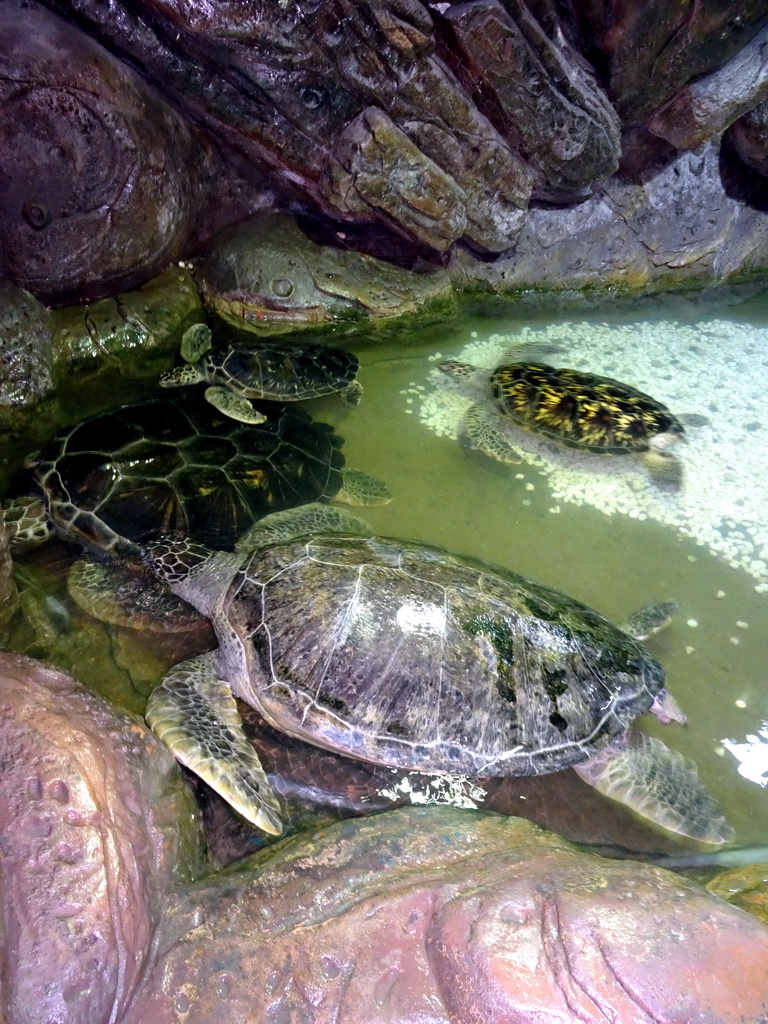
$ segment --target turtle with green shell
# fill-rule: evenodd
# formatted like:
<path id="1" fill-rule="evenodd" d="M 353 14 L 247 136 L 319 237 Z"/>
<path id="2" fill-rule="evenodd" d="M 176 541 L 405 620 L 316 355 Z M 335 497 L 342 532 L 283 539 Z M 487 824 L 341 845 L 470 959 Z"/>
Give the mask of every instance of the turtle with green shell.
<path id="1" fill-rule="evenodd" d="M 248 703 L 276 730 L 354 759 L 415 771 L 477 777 L 546 774 L 573 767 L 586 782 L 667 829 L 710 843 L 726 842 L 733 833 L 686 758 L 633 727 L 634 719 L 650 710 L 663 722 L 686 720 L 665 686 L 664 671 L 638 640 L 666 623 L 670 605 L 651 606 L 618 627 L 580 602 L 516 574 L 421 543 L 375 537 L 364 522 L 339 509 L 316 503 L 266 516 L 239 541 L 235 552 L 216 551 L 187 539 L 168 538 L 146 546 L 142 557 L 158 579 L 212 622 L 219 649 L 175 665 L 150 697 L 146 721 L 177 757 L 257 827 L 275 835 L 281 832 L 280 808 L 253 747 L 246 740 L 234 697 Z M 101 598 L 105 605 L 117 597 L 114 588 Z"/>
<path id="2" fill-rule="evenodd" d="M 461 430 L 470 446 L 501 462 L 519 464 L 525 459 L 514 444 L 515 429 L 542 436 L 562 446 L 600 455 L 637 455 L 655 485 L 664 490 L 677 491 L 682 483 L 682 464 L 671 449 L 685 439 L 685 426 L 702 426 L 708 421 L 699 414 L 673 414 L 664 404 L 635 388 L 614 379 L 574 369 L 554 366 L 540 359 L 559 350 L 551 346 L 519 345 L 508 350 L 502 363 L 490 372 L 456 360 L 445 361 L 438 367 L 479 399 L 466 413 Z"/>
<path id="3" fill-rule="evenodd" d="M 64 430 L 37 456 L 31 466 L 35 495 L 6 500 L 0 506 L 15 552 L 38 545 L 54 532 L 64 539 L 77 542 L 102 562 L 80 559 L 68 577 L 68 590 L 79 605 L 102 619 L 105 606 L 95 587 L 121 588 L 124 574 L 102 563 L 105 558 L 125 565 L 129 582 L 141 566 L 142 545 L 170 531 L 218 548 L 232 548 L 237 538 L 265 514 L 318 499 L 361 505 L 385 504 L 392 498 L 383 483 L 344 464 L 343 439 L 328 425 L 314 421 L 303 412 L 269 406 L 260 425 L 246 425 L 219 414 L 197 393 L 134 404 L 93 418 Z M 138 583 L 146 589 L 137 609 L 123 613 L 119 604 L 113 605 L 111 622 L 161 630 L 184 629 L 198 620 L 181 611 L 181 603 L 164 589 L 148 587 L 146 578 Z"/>
<path id="4" fill-rule="evenodd" d="M 205 324 L 195 324 L 182 337 L 181 354 L 184 364 L 160 377 L 160 386 L 170 388 L 206 382 L 205 398 L 221 413 L 239 421 L 259 424 L 265 416 L 251 404 L 254 399 L 287 402 L 304 400 L 338 392 L 347 406 L 357 406 L 362 395 L 362 385 L 355 379 L 359 364 L 356 355 L 337 348 L 274 342 L 251 346 L 242 345 L 220 350 L 212 350 L 212 333 Z"/>

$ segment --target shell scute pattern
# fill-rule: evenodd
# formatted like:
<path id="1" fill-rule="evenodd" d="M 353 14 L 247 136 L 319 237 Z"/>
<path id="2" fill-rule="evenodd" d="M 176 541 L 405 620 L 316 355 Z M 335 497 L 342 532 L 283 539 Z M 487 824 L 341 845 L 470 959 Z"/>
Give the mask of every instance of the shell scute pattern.
<path id="1" fill-rule="evenodd" d="M 595 612 L 587 620 L 579 603 L 501 569 L 497 596 L 489 600 L 489 574 L 437 549 L 378 539 L 333 537 L 316 541 L 270 546 L 257 552 L 231 592 L 229 616 L 243 625 L 266 684 L 259 691 L 259 705 L 285 732 L 366 760 L 397 764 L 406 759 L 412 767 L 472 774 L 500 774 L 506 761 L 518 775 L 557 770 L 590 758 L 595 743 L 621 733 L 636 716 L 648 710 L 663 684 L 663 671 L 641 646 Z"/>
<path id="2" fill-rule="evenodd" d="M 63 534 L 93 550 L 117 549 L 135 555 L 137 545 L 165 533 L 179 533 L 218 548 L 229 548 L 246 529 L 269 512 L 314 500 L 331 498 L 342 488 L 342 440 L 328 425 L 315 423 L 307 415 L 273 408 L 262 425 L 241 424 L 216 413 L 201 396 L 194 395 L 143 403 L 90 419 L 57 437 L 42 453 L 37 464 L 36 476 L 47 498 L 51 518 Z"/>
<path id="3" fill-rule="evenodd" d="M 285 400 L 317 397 L 339 391 L 354 380 L 359 367 L 358 359 L 354 354 L 337 349 L 274 345 L 261 348 L 238 347 L 209 353 L 205 358 L 209 379 L 219 381 L 245 397 L 261 396 Z"/>
<path id="4" fill-rule="evenodd" d="M 614 454 L 646 451 L 653 436 L 668 433 L 684 436 L 683 425 L 661 402 L 621 382 L 570 368 L 556 368 L 545 363 L 521 362 L 500 366 L 492 374 L 490 380 L 491 393 L 500 411 L 524 429 L 548 436 L 567 446 Z"/>

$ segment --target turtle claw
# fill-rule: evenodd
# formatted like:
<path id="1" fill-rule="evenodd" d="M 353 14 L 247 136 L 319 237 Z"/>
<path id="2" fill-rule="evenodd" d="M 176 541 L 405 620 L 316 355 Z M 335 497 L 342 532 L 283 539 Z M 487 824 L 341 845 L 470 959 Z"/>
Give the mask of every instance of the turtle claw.
<path id="1" fill-rule="evenodd" d="M 216 678 L 216 653 L 212 652 L 183 662 L 174 667 L 150 696 L 146 712 L 147 723 L 178 760 L 196 774 L 227 801 L 236 811 L 258 828 L 272 835 L 282 834 L 280 807 L 255 750 L 247 740 L 231 689 L 227 683 Z"/>
<path id="2" fill-rule="evenodd" d="M 265 422 L 266 416 L 254 408 L 250 402 L 246 399 L 223 386 L 209 386 L 205 391 L 205 398 L 211 405 L 224 415 L 240 422 L 258 424 Z"/>
<path id="3" fill-rule="evenodd" d="M 628 806 L 642 816 L 671 831 L 699 841 L 717 844 L 727 842 L 733 838 L 733 830 L 702 785 L 695 764 L 681 754 L 668 748 L 658 740 L 633 728 L 615 738 L 593 758 L 573 767 L 578 775 L 601 793 Z"/>

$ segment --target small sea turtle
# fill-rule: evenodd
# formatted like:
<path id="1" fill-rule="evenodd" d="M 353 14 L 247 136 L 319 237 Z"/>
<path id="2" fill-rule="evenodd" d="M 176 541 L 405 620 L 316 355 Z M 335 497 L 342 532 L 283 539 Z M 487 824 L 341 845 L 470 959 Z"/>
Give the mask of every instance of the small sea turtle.
<path id="1" fill-rule="evenodd" d="M 697 414 L 676 415 L 654 398 L 617 380 L 578 370 L 554 366 L 533 357 L 551 350 L 521 346 L 507 353 L 506 360 L 492 372 L 453 359 L 442 363 L 439 368 L 449 376 L 463 381 L 484 397 L 467 411 L 462 429 L 470 445 L 499 461 L 516 464 L 525 460 L 509 436 L 518 428 L 546 437 L 560 445 L 597 454 L 639 456 L 655 485 L 667 490 L 678 490 L 682 482 L 682 465 L 670 448 L 684 439 L 684 425 L 699 426 L 707 423 L 706 418 Z"/>
<path id="2" fill-rule="evenodd" d="M 359 404 L 363 389 L 355 377 L 360 363 L 354 354 L 335 348 L 274 342 L 248 347 L 242 345 L 221 350 L 211 350 L 211 331 L 206 325 L 196 324 L 186 332 L 182 340 L 181 353 L 185 363 L 160 377 L 161 387 L 175 387 L 208 382 L 204 397 L 219 411 L 232 418 L 247 423 L 263 423 L 264 415 L 252 406 L 251 400 L 258 399 L 285 402 L 298 401 L 338 392 L 348 406 Z"/>
<path id="3" fill-rule="evenodd" d="M 678 753 L 631 727 L 634 718 L 651 710 L 661 721 L 686 720 L 664 686 L 664 670 L 633 637 L 589 608 L 556 591 L 509 572 L 420 543 L 372 537 L 366 523 L 338 509 L 314 504 L 267 516 L 242 538 L 235 553 L 217 552 L 191 542 L 159 541 L 144 555 L 159 579 L 211 620 L 220 645 L 218 650 L 176 665 L 150 697 L 146 720 L 177 756 L 258 827 L 277 835 L 282 830 L 279 807 L 253 747 L 246 743 L 233 695 L 255 708 L 273 728 L 313 744 L 360 760 L 417 771 L 472 776 L 538 775 L 572 766 L 588 783 L 670 830 L 716 844 L 730 838 L 731 830 L 700 783 L 694 766 Z M 662 605 L 632 621 L 647 634 L 664 623 L 670 607 Z"/>
<path id="4" fill-rule="evenodd" d="M 341 437 L 327 424 L 316 422 L 304 413 L 271 406 L 260 425 L 243 425 L 219 414 L 196 393 L 131 405 L 87 420 L 62 432 L 34 461 L 33 478 L 40 496 L 2 502 L 2 510 L 15 550 L 37 545 L 54 531 L 64 539 L 75 541 L 92 553 L 138 565 L 143 544 L 170 531 L 219 548 L 230 548 L 241 534 L 267 513 L 319 499 L 342 501 L 357 505 L 386 503 L 391 498 L 383 484 L 364 473 L 344 466 Z M 91 601 L 93 583 L 108 578 L 119 586 L 117 575 L 88 561 L 77 564 L 68 582 L 71 595 L 89 612 L 97 611 Z M 166 617 L 162 595 L 152 607 L 149 589 L 138 604 L 134 617 L 159 628 L 162 621 L 171 622 L 177 602 L 173 601 Z M 109 621 L 135 625 L 129 613 Z"/>

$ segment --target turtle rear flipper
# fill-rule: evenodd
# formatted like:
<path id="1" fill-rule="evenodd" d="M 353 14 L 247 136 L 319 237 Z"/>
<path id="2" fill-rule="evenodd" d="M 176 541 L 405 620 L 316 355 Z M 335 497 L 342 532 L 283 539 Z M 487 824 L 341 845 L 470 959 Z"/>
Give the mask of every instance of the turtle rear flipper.
<path id="1" fill-rule="evenodd" d="M 721 813 L 716 803 L 701 784 L 695 765 L 681 754 L 666 747 L 662 742 L 631 728 L 615 739 L 595 757 L 573 767 L 578 775 L 601 793 L 626 805 L 638 813 L 670 831 L 701 841 L 715 844 L 729 841 L 733 836 L 733 830 Z"/>
<path id="2" fill-rule="evenodd" d="M 462 430 L 467 446 L 480 451 L 497 461 L 508 464 L 521 464 L 524 460 L 521 454 L 498 427 L 496 417 L 488 411 L 484 404 L 479 403 L 470 407 L 465 416 L 462 426 Z"/>
<path id="3" fill-rule="evenodd" d="M 173 668 L 149 697 L 146 713 L 147 723 L 178 760 L 201 778 L 247 820 L 270 835 L 282 834 L 280 807 L 255 750 L 248 741 L 229 684 L 216 678 L 216 652 L 211 652 L 183 662 Z"/>
<path id="4" fill-rule="evenodd" d="M 334 501 L 354 506 L 371 506 L 388 504 L 393 498 L 389 490 L 383 482 L 363 471 L 354 469 L 350 467 L 344 467 L 341 472 L 342 478 L 342 486 L 333 498 Z"/>
<path id="5" fill-rule="evenodd" d="M 247 399 L 226 387 L 214 385 L 208 387 L 205 391 L 205 398 L 210 404 L 225 416 L 243 423 L 258 424 L 265 422 L 266 416 L 254 408 Z"/>
<path id="6" fill-rule="evenodd" d="M 676 603 L 671 601 L 659 602 L 644 606 L 632 615 L 618 623 L 620 629 L 637 640 L 645 640 L 667 626 L 678 609 Z"/>
<path id="7" fill-rule="evenodd" d="M 678 413 L 676 417 L 681 424 L 686 427 L 701 427 L 710 425 L 710 421 L 709 418 L 702 414 L 694 413 Z"/>
<path id="8" fill-rule="evenodd" d="M 345 405 L 349 407 L 356 407 L 360 403 L 363 393 L 363 386 L 357 380 L 353 380 L 344 388 L 340 392 L 341 397 Z"/>

